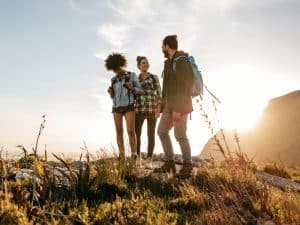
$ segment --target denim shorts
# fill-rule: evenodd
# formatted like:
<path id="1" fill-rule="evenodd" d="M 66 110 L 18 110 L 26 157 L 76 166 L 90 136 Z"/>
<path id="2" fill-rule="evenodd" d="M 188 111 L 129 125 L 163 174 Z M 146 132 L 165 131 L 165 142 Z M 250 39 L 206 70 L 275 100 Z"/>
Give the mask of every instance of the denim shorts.
<path id="1" fill-rule="evenodd" d="M 135 108 L 133 104 L 127 106 L 113 107 L 112 109 L 112 113 L 116 113 L 125 114 L 125 113 L 135 111 Z"/>

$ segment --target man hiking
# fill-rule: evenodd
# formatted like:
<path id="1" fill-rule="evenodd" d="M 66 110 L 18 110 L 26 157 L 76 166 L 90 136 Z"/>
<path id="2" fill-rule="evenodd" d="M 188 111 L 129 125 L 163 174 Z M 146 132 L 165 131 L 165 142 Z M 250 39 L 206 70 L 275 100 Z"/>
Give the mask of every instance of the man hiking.
<path id="1" fill-rule="evenodd" d="M 164 38 L 162 45 L 162 51 L 166 59 L 164 63 L 163 76 L 162 105 L 162 114 L 160 122 L 158 126 L 158 134 L 160 138 L 165 156 L 165 163 L 160 168 L 156 168 L 153 172 L 168 173 L 176 173 L 173 148 L 169 134 L 169 132 L 174 126 L 174 134 L 176 139 L 180 146 L 183 159 L 183 165 L 177 176 L 184 179 L 190 177 L 192 172 L 191 149 L 186 133 L 187 129 L 187 122 L 188 114 L 193 112 L 191 95 L 193 80 L 193 75 L 192 68 L 187 58 L 188 55 L 182 51 L 178 51 L 178 43 L 176 35 L 169 35 Z"/>

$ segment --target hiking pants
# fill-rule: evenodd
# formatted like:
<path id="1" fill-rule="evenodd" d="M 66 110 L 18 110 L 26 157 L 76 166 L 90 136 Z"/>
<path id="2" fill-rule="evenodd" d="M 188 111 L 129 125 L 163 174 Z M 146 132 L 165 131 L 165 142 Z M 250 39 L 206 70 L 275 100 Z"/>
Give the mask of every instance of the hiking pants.
<path id="1" fill-rule="evenodd" d="M 183 161 L 186 163 L 191 163 L 191 150 L 190 146 L 189 141 L 186 134 L 187 128 L 187 114 L 183 115 L 179 121 L 172 121 L 171 114 L 168 108 L 169 107 L 165 107 L 162 113 L 159 125 L 158 126 L 158 135 L 160 138 L 163 150 L 164 150 L 165 156 L 165 160 L 168 161 L 174 160 L 174 153 L 173 148 L 169 134 L 169 132 L 174 126 L 174 134 L 176 139 L 180 146 L 182 154 Z"/>
<path id="2" fill-rule="evenodd" d="M 147 130 L 148 142 L 148 146 L 147 157 L 150 158 L 152 157 L 155 143 L 155 131 L 156 123 L 157 119 L 153 116 L 149 117 L 145 115 L 140 115 L 136 114 L 135 128 L 136 132 L 137 142 L 137 154 L 140 155 L 141 136 L 142 129 L 143 123 L 146 118 L 147 122 Z"/>

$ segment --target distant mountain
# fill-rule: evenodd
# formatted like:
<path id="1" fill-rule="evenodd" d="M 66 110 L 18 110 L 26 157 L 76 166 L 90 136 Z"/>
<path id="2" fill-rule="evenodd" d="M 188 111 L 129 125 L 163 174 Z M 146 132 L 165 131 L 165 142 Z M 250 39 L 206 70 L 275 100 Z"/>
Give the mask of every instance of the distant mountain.
<path id="1" fill-rule="evenodd" d="M 243 151 L 247 153 L 250 158 L 254 158 L 255 161 L 272 161 L 293 165 L 300 165 L 300 91 L 296 91 L 286 95 L 271 99 L 268 104 L 255 127 L 253 127 L 250 131 L 240 134 L 240 144 Z M 220 153 L 215 151 L 217 147 L 214 143 L 213 139 L 210 139 L 199 156 L 202 158 L 209 158 L 211 154 L 212 156 L 218 159 L 221 157 Z M 233 133 L 228 131 L 224 134 L 230 149 L 233 152 L 236 148 L 236 144 L 233 137 Z M 218 132 L 217 136 L 221 143 L 226 149 L 221 132 Z"/>

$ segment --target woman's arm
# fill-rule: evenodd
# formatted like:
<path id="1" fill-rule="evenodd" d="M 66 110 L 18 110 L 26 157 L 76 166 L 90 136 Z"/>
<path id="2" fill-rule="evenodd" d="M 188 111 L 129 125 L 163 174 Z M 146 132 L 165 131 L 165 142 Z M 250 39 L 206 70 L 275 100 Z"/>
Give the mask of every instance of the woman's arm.
<path id="1" fill-rule="evenodd" d="M 143 94 L 145 93 L 143 89 L 142 90 L 141 85 L 138 79 L 138 78 L 135 73 L 132 72 L 131 74 L 132 78 L 132 82 L 134 90 L 135 93 L 139 95 Z"/>

